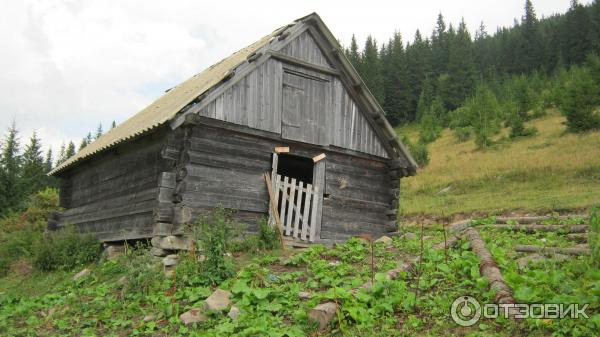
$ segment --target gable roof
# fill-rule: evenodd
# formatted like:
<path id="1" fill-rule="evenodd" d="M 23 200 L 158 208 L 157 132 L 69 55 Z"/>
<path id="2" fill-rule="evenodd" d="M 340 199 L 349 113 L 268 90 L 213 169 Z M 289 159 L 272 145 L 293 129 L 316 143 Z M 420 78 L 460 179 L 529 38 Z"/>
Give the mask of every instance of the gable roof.
<path id="1" fill-rule="evenodd" d="M 337 41 L 315 12 L 297 20 L 292 24 L 281 27 L 252 44 L 236 52 L 224 59 L 169 90 L 158 99 L 142 110 L 106 133 L 91 143 L 51 171 L 48 175 L 55 175 L 81 161 L 101 152 L 136 138 L 154 130 L 175 118 L 181 111 L 198 100 L 198 98 L 230 77 L 237 67 L 247 61 L 249 57 L 265 48 L 288 28 L 302 22 L 309 22 L 316 26 L 326 39 L 335 49 L 341 61 L 341 65 L 354 81 L 354 87 L 362 86 L 368 102 L 373 105 L 373 112 L 380 125 L 372 125 L 385 134 L 390 145 L 398 151 L 392 156 L 396 158 L 403 157 L 401 167 L 411 175 L 416 172 L 417 164 L 396 135 L 384 116 L 383 110 L 369 91 L 356 71 L 343 54 Z"/>

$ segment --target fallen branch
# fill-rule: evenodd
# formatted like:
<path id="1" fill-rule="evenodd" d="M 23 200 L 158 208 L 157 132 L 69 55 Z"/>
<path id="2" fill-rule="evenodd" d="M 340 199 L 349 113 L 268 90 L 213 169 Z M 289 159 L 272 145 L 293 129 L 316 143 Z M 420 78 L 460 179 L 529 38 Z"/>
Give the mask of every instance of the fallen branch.
<path id="1" fill-rule="evenodd" d="M 588 231 L 589 226 L 585 225 L 515 225 L 497 224 L 493 224 L 485 227 L 496 229 L 500 229 L 516 231 L 521 231 L 526 233 L 547 232 L 554 232 L 561 231 L 567 233 L 584 233 Z"/>
<path id="2" fill-rule="evenodd" d="M 513 292 L 511 288 L 506 283 L 497 265 L 492 256 L 485 246 L 485 244 L 478 231 L 474 228 L 466 228 L 463 232 L 470 241 L 472 251 L 478 256 L 480 263 L 480 273 L 487 278 L 490 284 L 490 288 L 496 291 L 495 301 L 498 303 L 514 303 Z"/>
<path id="3" fill-rule="evenodd" d="M 515 247 L 515 251 L 520 252 L 538 253 L 547 254 L 553 254 L 576 255 L 590 255 L 590 249 L 586 247 L 576 248 L 564 248 L 550 247 L 546 247 L 527 245 L 518 245 Z"/>

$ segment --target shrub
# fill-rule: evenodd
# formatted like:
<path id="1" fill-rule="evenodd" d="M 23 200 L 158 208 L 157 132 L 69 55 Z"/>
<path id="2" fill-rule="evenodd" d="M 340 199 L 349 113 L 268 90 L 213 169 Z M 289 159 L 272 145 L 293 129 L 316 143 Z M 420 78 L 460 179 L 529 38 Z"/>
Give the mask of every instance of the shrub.
<path id="1" fill-rule="evenodd" d="M 23 230 L 16 231 L 9 233 L 0 234 L 0 277 L 5 276 L 8 272 L 12 263 L 21 258 L 30 258 L 33 254 L 33 247 L 34 243 L 40 241 L 43 235 L 39 231 L 35 231 L 28 229 Z"/>
<path id="2" fill-rule="evenodd" d="M 600 86 L 594 79 L 591 73 L 585 69 L 577 67 L 573 67 L 571 71 L 572 75 L 570 80 L 565 85 L 564 94 L 560 103 L 560 110 L 566 116 L 566 120 L 567 129 L 572 132 L 581 132 L 600 129 L 600 112 L 598 112 L 597 107 L 600 102 L 599 98 L 600 94 Z"/>
<path id="3" fill-rule="evenodd" d="M 588 234 L 588 240 L 592 255 L 592 259 L 595 265 L 600 265 L 600 209 L 596 208 L 592 209 L 590 217 L 590 230 Z"/>
<path id="4" fill-rule="evenodd" d="M 159 270 L 148 249 L 142 245 L 138 243 L 134 249 L 127 249 L 127 253 L 125 255 L 126 267 L 128 271 L 127 281 L 127 288 L 132 291 L 137 292 L 141 292 L 142 295 L 146 295 L 161 284 L 164 279 L 164 274 Z"/>
<path id="5" fill-rule="evenodd" d="M 78 266 L 88 264 L 94 262 L 99 258 L 101 251 L 100 243 L 93 235 L 87 234 L 78 234 L 74 228 L 70 226 L 57 231 L 47 233 L 43 239 L 35 243 L 33 248 L 34 254 L 34 263 L 35 267 L 42 271 L 65 270 L 70 270 Z"/>
<path id="6" fill-rule="evenodd" d="M 272 250 L 281 248 L 280 235 L 279 230 L 275 227 L 269 226 L 267 217 L 262 217 L 259 222 L 259 238 L 260 248 L 266 250 Z"/>
<path id="7" fill-rule="evenodd" d="M 429 155 L 427 145 L 419 141 L 417 144 L 413 144 L 406 136 L 402 136 L 402 141 L 408 148 L 413 158 L 417 163 L 421 167 L 426 167 L 429 162 Z"/>
<path id="8" fill-rule="evenodd" d="M 454 129 L 454 134 L 455 138 L 458 143 L 462 143 L 468 141 L 471 137 L 471 133 L 472 129 L 469 127 L 458 127 Z"/>
<path id="9" fill-rule="evenodd" d="M 193 229 L 193 234 L 198 246 L 202 251 L 205 257 L 201 263 L 202 273 L 207 282 L 214 285 L 219 283 L 234 275 L 233 264 L 226 255 L 231 251 L 233 239 L 235 238 L 236 230 L 239 226 L 231 220 L 232 212 L 226 210 L 222 207 L 218 207 L 210 212 L 202 216 L 197 220 Z"/>
<path id="10" fill-rule="evenodd" d="M 472 127 L 475 135 L 475 143 L 480 148 L 484 148 L 491 145 L 491 136 L 497 133 L 500 129 L 499 110 L 499 104 L 493 92 L 486 85 L 479 85 L 476 90 L 475 95 L 466 101 L 465 110 L 467 119 Z"/>

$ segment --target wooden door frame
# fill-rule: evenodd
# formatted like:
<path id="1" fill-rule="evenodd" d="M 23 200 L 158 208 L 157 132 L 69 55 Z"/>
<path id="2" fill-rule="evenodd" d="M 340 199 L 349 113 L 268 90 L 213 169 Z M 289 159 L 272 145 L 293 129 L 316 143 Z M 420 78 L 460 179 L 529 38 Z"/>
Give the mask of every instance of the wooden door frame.
<path id="1" fill-rule="evenodd" d="M 318 206 L 315 224 L 315 240 L 321 240 L 321 229 L 323 206 L 323 196 L 325 193 L 325 182 L 326 160 L 325 155 L 323 158 L 313 163 L 313 178 L 312 185 L 319 187 L 318 199 L 316 205 Z M 279 155 L 279 152 L 273 151 L 272 155 L 271 182 L 272 186 L 276 186 Z M 271 207 L 269 207 L 269 221 L 270 225 L 274 221 Z M 288 150 L 280 153 L 284 153 L 306 158 L 311 158 L 305 156 L 293 153 Z"/>

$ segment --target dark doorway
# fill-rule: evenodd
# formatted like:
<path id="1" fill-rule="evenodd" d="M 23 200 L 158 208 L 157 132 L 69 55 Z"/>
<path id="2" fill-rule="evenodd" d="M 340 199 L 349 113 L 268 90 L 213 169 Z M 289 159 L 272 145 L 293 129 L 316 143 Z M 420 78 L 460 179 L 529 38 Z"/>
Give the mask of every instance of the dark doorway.
<path id="1" fill-rule="evenodd" d="M 299 156 L 288 154 L 280 153 L 278 156 L 277 173 L 282 176 L 286 176 L 290 178 L 294 178 L 303 182 L 306 184 L 313 184 L 313 170 L 314 164 L 311 158 L 307 158 Z"/>

